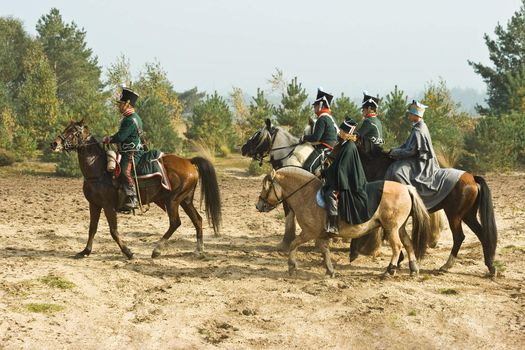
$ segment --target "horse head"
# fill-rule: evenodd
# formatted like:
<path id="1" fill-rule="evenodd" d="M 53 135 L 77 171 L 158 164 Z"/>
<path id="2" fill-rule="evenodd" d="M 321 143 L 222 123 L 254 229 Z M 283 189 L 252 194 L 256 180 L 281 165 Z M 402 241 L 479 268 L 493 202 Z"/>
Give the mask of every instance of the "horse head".
<path id="1" fill-rule="evenodd" d="M 263 180 L 263 184 L 259 199 L 256 205 L 257 210 L 261 212 L 268 212 L 272 210 L 278 206 L 283 200 L 282 188 L 274 181 L 276 173 L 276 171 L 272 169 L 271 173 L 265 176 Z"/>
<path id="2" fill-rule="evenodd" d="M 54 142 L 51 143 L 51 150 L 55 152 L 69 151 L 78 149 L 80 147 L 85 145 L 90 136 L 89 128 L 85 125 L 83 119 L 77 122 L 71 121 L 61 134 L 56 137 Z"/>
<path id="3" fill-rule="evenodd" d="M 244 156 L 251 157 L 255 160 L 261 160 L 268 154 L 272 147 L 272 138 L 276 131 L 276 129 L 271 123 L 270 119 L 266 119 L 265 124 L 262 128 L 257 131 L 242 145 L 241 150 L 241 154 Z"/>

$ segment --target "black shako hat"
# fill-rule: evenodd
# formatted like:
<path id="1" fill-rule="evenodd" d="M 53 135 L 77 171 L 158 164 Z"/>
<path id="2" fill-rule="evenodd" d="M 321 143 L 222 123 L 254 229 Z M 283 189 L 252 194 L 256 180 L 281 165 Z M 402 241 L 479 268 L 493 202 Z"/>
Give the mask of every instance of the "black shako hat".
<path id="1" fill-rule="evenodd" d="M 330 94 L 323 91 L 322 87 L 319 87 L 317 91 L 317 95 L 316 99 L 313 103 L 312 105 L 322 104 L 324 106 L 322 107 L 330 108 L 330 105 L 333 99 L 333 95 Z"/>
<path id="2" fill-rule="evenodd" d="M 351 118 L 347 118 L 347 119 L 343 121 L 339 127 L 339 129 L 346 133 L 353 133 L 358 124 L 356 121 Z"/>
<path id="3" fill-rule="evenodd" d="M 362 108 L 366 108 L 371 106 L 377 109 L 379 104 L 379 98 L 377 97 L 371 96 L 367 91 L 363 91 L 363 95 L 364 95 L 362 103 Z"/>
<path id="4" fill-rule="evenodd" d="M 118 102 L 129 102 L 131 106 L 133 106 L 134 107 L 136 102 L 138 99 L 139 95 L 133 91 L 128 88 L 123 87 L 121 96 Z"/>

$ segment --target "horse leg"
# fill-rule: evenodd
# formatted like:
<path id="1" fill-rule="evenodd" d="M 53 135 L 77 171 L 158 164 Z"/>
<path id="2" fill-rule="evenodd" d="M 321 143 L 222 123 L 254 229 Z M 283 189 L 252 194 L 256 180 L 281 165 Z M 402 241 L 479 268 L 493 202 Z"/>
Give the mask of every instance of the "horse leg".
<path id="1" fill-rule="evenodd" d="M 384 230 L 392 249 L 392 255 L 391 260 L 388 266 L 386 271 L 383 275 L 383 277 L 395 276 L 397 268 L 397 263 L 398 263 L 402 245 L 398 232 L 399 232 L 399 227 L 394 228 L 387 228 L 389 229 L 384 228 Z"/>
<path id="2" fill-rule="evenodd" d="M 293 240 L 290 245 L 288 263 L 289 272 L 290 276 L 292 276 L 297 273 L 297 265 L 296 258 L 297 248 L 301 245 L 308 241 L 303 233 L 305 231 L 302 231 L 300 235 Z"/>
<path id="3" fill-rule="evenodd" d="M 473 207 L 465 216 L 463 220 L 467 225 L 476 235 L 482 244 L 485 264 L 489 270 L 490 275 L 495 276 L 496 274 L 496 270 L 493 264 L 493 257 L 490 252 L 487 242 L 486 243 L 484 237 L 482 234 L 482 225 L 478 222 L 476 214 L 477 208 Z"/>
<path id="4" fill-rule="evenodd" d="M 326 267 L 326 274 L 333 278 L 334 276 L 335 278 L 335 273 L 331 260 L 329 248 L 329 240 L 327 239 L 319 239 L 321 240 L 316 240 L 317 243 L 319 248 L 323 255 L 325 267 Z"/>
<path id="5" fill-rule="evenodd" d="M 285 233 L 282 241 L 279 245 L 278 248 L 284 251 L 289 250 L 290 245 L 292 241 L 296 238 L 296 231 L 295 214 L 286 202 L 283 202 L 283 206 L 285 215 Z"/>
<path id="6" fill-rule="evenodd" d="M 178 211 L 179 203 L 172 200 L 168 200 L 166 204 L 166 211 L 169 217 L 169 222 L 170 224 L 168 229 L 161 239 L 157 243 L 154 248 L 152 252 L 152 258 L 158 258 L 161 254 L 161 248 L 165 245 L 167 241 L 181 224 L 180 217 Z"/>
<path id="7" fill-rule="evenodd" d="M 117 225 L 117 215 L 116 211 L 114 207 L 110 207 L 108 208 L 104 208 L 104 213 L 108 222 L 110 230 L 111 236 L 128 259 L 132 259 L 133 254 L 129 248 L 122 241 L 118 232 Z"/>
<path id="8" fill-rule="evenodd" d="M 453 246 L 451 252 L 447 261 L 444 265 L 440 267 L 440 271 L 444 272 L 448 272 L 450 268 L 454 266 L 460 248 L 465 238 L 462 227 L 462 220 L 460 216 L 451 217 L 452 215 L 447 212 L 447 216 L 449 220 L 449 225 L 453 235 Z"/>
<path id="9" fill-rule="evenodd" d="M 409 261 L 410 275 L 413 276 L 417 276 L 419 273 L 419 269 L 417 263 L 417 261 L 412 243 L 410 237 L 407 232 L 405 225 L 402 225 L 399 230 L 400 239 L 403 245 L 407 251 Z M 399 266 L 400 260 L 398 263 L 398 268 Z"/>
<path id="10" fill-rule="evenodd" d="M 75 255 L 75 258 L 82 258 L 90 255 L 92 251 L 92 246 L 95 235 L 97 231 L 100 216 L 102 208 L 92 203 L 89 203 L 90 219 L 89 231 L 88 236 L 88 240 L 86 246 L 83 251 L 80 252 Z"/>
<path id="11" fill-rule="evenodd" d="M 196 209 L 193 204 L 193 198 L 187 197 L 184 201 L 180 202 L 182 207 L 191 220 L 196 230 L 196 238 L 197 242 L 196 247 L 196 251 L 195 251 L 197 255 L 203 255 L 204 251 L 203 246 L 203 235 L 202 222 L 202 218 Z"/>

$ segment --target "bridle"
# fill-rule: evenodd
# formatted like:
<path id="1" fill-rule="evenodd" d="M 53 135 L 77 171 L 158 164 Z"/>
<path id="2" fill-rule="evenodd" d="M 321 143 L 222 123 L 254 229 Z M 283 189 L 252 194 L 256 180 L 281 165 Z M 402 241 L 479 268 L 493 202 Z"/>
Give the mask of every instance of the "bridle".
<path id="1" fill-rule="evenodd" d="M 281 197 L 279 200 L 279 194 L 278 196 L 277 191 L 275 188 L 274 177 L 268 175 L 265 181 L 269 178 L 270 183 L 270 187 L 266 193 L 267 194 L 263 197 L 259 194 L 259 200 L 261 200 L 268 209 L 271 210 L 275 209 L 278 205 L 290 198 L 302 189 L 312 182 L 318 178 L 314 177 L 302 185 L 300 186 L 287 196 L 282 196 L 282 190 L 281 193 Z M 268 200 L 270 196 L 270 192 L 273 190 L 274 197 L 278 200 L 275 204 L 270 203 Z"/>
<path id="2" fill-rule="evenodd" d="M 279 159 L 273 159 L 274 162 L 278 162 L 290 157 L 294 150 L 294 149 L 299 143 L 281 147 L 273 148 L 273 146 L 277 133 L 280 130 L 275 127 L 273 133 L 264 127 L 254 134 L 248 141 L 248 142 L 253 140 L 264 132 L 264 136 L 260 138 L 254 148 L 254 152 L 253 159 L 259 161 L 261 166 L 263 161 L 263 160 L 273 152 L 278 150 L 292 148 L 290 152 L 283 157 Z M 267 146 L 266 148 L 262 148 L 262 146 Z"/>
<path id="3" fill-rule="evenodd" d="M 90 145 L 99 143 L 93 139 L 91 135 L 84 139 L 82 137 L 84 130 L 85 126 L 81 125 L 75 124 L 71 126 L 75 128 L 75 132 L 68 132 L 65 137 L 63 133 L 58 136 L 62 143 L 63 150 L 67 152 L 81 148 Z M 76 144 L 72 141 L 76 139 Z M 66 131 L 70 129 L 67 127 Z"/>

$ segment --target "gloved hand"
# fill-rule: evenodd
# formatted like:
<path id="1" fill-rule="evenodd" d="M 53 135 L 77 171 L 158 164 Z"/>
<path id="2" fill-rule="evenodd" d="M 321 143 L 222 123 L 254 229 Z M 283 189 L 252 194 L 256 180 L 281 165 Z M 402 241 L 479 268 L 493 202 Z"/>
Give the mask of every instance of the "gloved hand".
<path id="1" fill-rule="evenodd" d="M 109 136 L 105 136 L 103 139 L 103 144 L 104 144 L 108 145 L 110 142 L 110 138 Z"/>
<path id="2" fill-rule="evenodd" d="M 304 139 L 304 135 L 302 136 L 301 136 L 299 140 L 299 144 L 302 144 L 306 142 Z"/>

